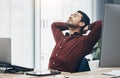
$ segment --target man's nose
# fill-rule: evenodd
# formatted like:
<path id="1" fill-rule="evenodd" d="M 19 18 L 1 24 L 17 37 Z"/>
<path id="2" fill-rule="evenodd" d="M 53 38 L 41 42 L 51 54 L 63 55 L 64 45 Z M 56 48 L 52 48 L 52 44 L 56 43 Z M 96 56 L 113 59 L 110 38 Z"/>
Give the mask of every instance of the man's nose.
<path id="1" fill-rule="evenodd" d="M 71 17 L 73 16 L 69 16 L 69 19 L 73 18 Z"/>

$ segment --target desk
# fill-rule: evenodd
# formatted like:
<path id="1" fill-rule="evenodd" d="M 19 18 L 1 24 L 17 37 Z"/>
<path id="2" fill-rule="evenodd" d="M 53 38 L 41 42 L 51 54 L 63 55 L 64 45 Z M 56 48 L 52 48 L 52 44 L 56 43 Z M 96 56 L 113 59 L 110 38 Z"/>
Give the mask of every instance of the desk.
<path id="1" fill-rule="evenodd" d="M 108 72 L 116 69 L 119 70 L 120 70 L 120 67 L 115 67 L 117 68 L 99 68 L 95 70 L 87 72 L 71 73 L 63 72 L 62 75 L 69 76 L 83 76 L 83 78 L 109 78 L 112 76 L 102 75 L 103 72 Z M 0 78 L 55 78 L 55 75 L 51 76 L 44 76 L 42 77 L 38 76 L 40 77 L 36 76 L 34 76 L 19 74 L 6 74 L 0 73 Z"/>
<path id="2" fill-rule="evenodd" d="M 103 75 L 103 72 L 109 72 L 113 70 L 120 70 L 120 67 L 116 67 L 114 68 L 99 68 L 95 70 L 87 72 L 75 73 L 73 73 L 65 76 L 85 76 L 85 78 L 109 78 L 113 76 Z"/>

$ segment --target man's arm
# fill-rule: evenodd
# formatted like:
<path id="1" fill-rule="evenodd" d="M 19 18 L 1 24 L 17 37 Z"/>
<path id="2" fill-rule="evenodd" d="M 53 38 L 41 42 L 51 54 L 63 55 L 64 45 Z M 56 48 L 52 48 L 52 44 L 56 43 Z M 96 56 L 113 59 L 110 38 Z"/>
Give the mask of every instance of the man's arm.
<path id="1" fill-rule="evenodd" d="M 88 43 L 89 47 L 93 47 L 100 38 L 101 36 L 102 22 L 100 19 L 99 21 L 97 21 L 91 24 L 91 26 L 93 26 L 90 32 L 86 38 L 87 40 L 87 45 Z"/>
<path id="2" fill-rule="evenodd" d="M 58 42 L 61 37 L 65 35 L 63 34 L 62 31 L 67 30 L 68 30 L 67 24 L 62 22 L 54 22 L 51 27 L 52 27 L 52 30 L 55 41 Z"/>

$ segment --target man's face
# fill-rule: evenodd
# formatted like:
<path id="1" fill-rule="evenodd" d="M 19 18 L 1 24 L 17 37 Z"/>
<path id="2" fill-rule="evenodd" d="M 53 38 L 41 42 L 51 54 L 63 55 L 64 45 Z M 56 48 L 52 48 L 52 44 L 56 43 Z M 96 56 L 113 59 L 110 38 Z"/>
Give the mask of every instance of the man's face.
<path id="1" fill-rule="evenodd" d="M 71 15 L 68 20 L 67 23 L 72 26 L 79 26 L 80 21 L 82 17 L 83 16 L 79 13 L 78 12 L 71 14 Z"/>

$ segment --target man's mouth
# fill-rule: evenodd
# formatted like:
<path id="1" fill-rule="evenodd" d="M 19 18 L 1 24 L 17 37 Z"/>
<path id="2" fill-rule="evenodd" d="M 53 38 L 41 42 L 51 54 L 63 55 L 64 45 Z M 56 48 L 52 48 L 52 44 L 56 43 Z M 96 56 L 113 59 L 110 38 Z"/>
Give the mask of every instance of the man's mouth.
<path id="1" fill-rule="evenodd" d="M 73 20 L 69 19 L 68 22 L 71 22 Z"/>

